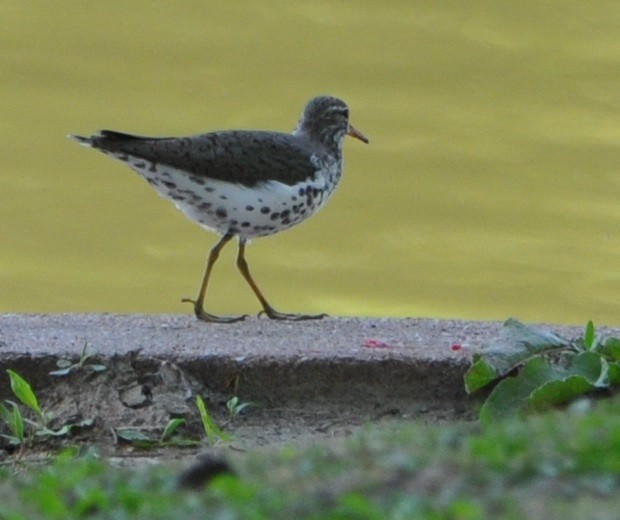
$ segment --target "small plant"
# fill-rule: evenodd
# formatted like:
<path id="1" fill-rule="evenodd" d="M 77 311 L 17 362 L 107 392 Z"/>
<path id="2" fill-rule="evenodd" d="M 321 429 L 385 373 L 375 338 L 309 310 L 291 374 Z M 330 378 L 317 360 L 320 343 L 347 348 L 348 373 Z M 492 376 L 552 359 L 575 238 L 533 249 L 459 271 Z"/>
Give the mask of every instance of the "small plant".
<path id="1" fill-rule="evenodd" d="M 25 440 L 24 431 L 24 420 L 19 408 L 15 402 L 7 400 L 6 402 L 13 408 L 11 410 L 6 406 L 0 402 L 0 420 L 8 426 L 10 434 L 0 434 L 0 436 L 8 440 L 9 444 L 13 446 L 23 445 Z"/>
<path id="2" fill-rule="evenodd" d="M 250 403 L 241 403 L 238 397 L 235 396 L 227 401 L 226 406 L 229 412 L 229 421 L 231 421 L 236 417 L 243 412 L 244 408 L 245 409 L 252 404 Z"/>
<path id="3" fill-rule="evenodd" d="M 114 429 L 114 433 L 117 438 L 141 448 L 149 449 L 159 447 L 173 446 L 177 447 L 194 446 L 201 444 L 197 441 L 183 438 L 178 435 L 178 429 L 186 424 L 185 419 L 179 418 L 173 418 L 168 423 L 159 437 L 155 437 L 146 433 L 143 429 L 128 427 L 123 427 Z"/>
<path id="4" fill-rule="evenodd" d="M 11 445 L 24 445 L 26 441 L 26 424 L 30 426 L 30 433 L 39 437 L 62 436 L 69 434 L 74 427 L 87 427 L 92 426 L 93 422 L 90 418 L 78 423 L 67 423 L 57 430 L 53 430 L 48 427 L 49 417 L 40 406 L 35 393 L 29 383 L 15 371 L 7 369 L 11 384 L 11 389 L 20 402 L 35 414 L 36 420 L 25 418 L 18 404 L 9 400 L 4 401 L 11 407 L 10 411 L 6 405 L 0 403 L 0 419 L 8 426 L 9 434 L 2 434 L 3 438 L 7 439 Z"/>
<path id="5" fill-rule="evenodd" d="M 86 367 L 94 373 L 102 372 L 106 370 L 106 366 L 102 364 L 92 363 L 87 363 L 88 360 L 94 356 L 94 354 L 87 354 L 86 352 L 88 344 L 85 342 L 80 355 L 79 361 L 73 364 L 70 360 L 62 358 L 57 361 L 58 370 L 50 372 L 50 375 L 59 377 L 68 375 L 72 370 L 79 369 Z"/>
<path id="6" fill-rule="evenodd" d="M 196 396 L 196 404 L 200 415 L 203 428 L 209 442 L 209 443 L 214 444 L 221 440 L 226 441 L 231 440 L 231 436 L 227 434 L 216 424 L 207 411 L 203 398 L 199 395 Z"/>
<path id="7" fill-rule="evenodd" d="M 185 419 L 175 418 L 170 420 L 159 437 L 149 433 L 149 429 L 130 427 L 122 427 L 113 429 L 116 438 L 141 448 L 146 449 L 165 446 L 194 446 L 202 443 L 196 440 L 185 439 L 177 435 L 178 429 L 186 424 Z M 221 441 L 228 441 L 232 438 L 218 426 L 210 415 L 203 399 L 199 394 L 196 398 L 196 404 L 200 415 L 202 426 L 208 442 L 213 445 Z M 250 403 L 239 403 L 236 397 L 227 402 L 227 406 L 231 419 L 242 411 Z"/>
<path id="8" fill-rule="evenodd" d="M 160 438 L 160 443 L 163 444 L 170 441 L 178 429 L 182 426 L 186 424 L 185 419 L 179 418 L 174 418 L 169 421 Z"/>
<path id="9" fill-rule="evenodd" d="M 11 409 L 5 405 L 0 403 L 0 418 L 7 426 L 9 430 L 10 434 L 2 434 L 2 437 L 8 440 L 9 444 L 15 446 L 24 446 L 26 439 L 26 424 L 31 425 L 35 431 L 39 431 L 47 429 L 47 419 L 45 414 L 40 407 L 36 396 L 29 383 L 16 372 L 9 369 L 7 372 L 9 376 L 12 390 L 14 394 L 22 404 L 32 410 L 37 418 L 37 421 L 32 421 L 24 418 L 23 414 L 18 404 L 10 400 L 4 400 Z"/>
<path id="10" fill-rule="evenodd" d="M 474 354 L 473 365 L 464 376 L 466 391 L 471 394 L 493 383 L 497 383 L 482 406 L 480 412 L 480 419 L 485 422 L 522 412 L 543 410 L 553 406 L 566 403 L 588 393 L 620 386 L 620 339 L 597 335 L 593 322 L 588 322 L 583 337 L 575 340 L 567 340 L 555 334 L 522 324 L 516 320 L 510 319 L 504 323 L 502 333 L 497 340 L 487 345 L 478 353 Z"/>
<path id="11" fill-rule="evenodd" d="M 47 417 L 39 405 L 36 395 L 27 381 L 16 372 L 12 370 L 8 369 L 7 372 L 9 376 L 11 384 L 11 388 L 14 394 L 23 404 L 29 408 L 36 414 L 39 422 L 35 423 L 44 428 L 47 426 Z"/>

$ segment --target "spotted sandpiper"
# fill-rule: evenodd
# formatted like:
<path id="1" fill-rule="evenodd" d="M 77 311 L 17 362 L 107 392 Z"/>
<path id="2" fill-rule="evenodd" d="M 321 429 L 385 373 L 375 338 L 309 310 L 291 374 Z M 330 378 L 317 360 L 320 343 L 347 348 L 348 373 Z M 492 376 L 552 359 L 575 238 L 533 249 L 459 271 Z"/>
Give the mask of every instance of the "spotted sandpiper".
<path id="1" fill-rule="evenodd" d="M 241 320 L 247 316 L 220 317 L 204 311 L 204 302 L 211 271 L 223 247 L 234 237 L 238 236 L 239 244 L 236 265 L 262 305 L 263 313 L 271 319 L 286 320 L 320 319 L 327 315 L 288 314 L 276 311 L 267 301 L 251 275 L 245 257 L 245 247 L 248 240 L 273 234 L 296 225 L 311 216 L 324 206 L 340 181 L 342 170 L 342 145 L 346 133 L 368 144 L 368 139 L 349 124 L 349 109 L 342 100 L 329 96 L 319 96 L 308 102 L 293 134 L 265 131 L 234 130 L 214 132 L 185 137 L 142 137 L 104 129 L 90 137 L 68 136 L 78 142 L 126 163 L 154 187 L 160 195 L 171 200 L 187 217 L 205 228 L 222 235 L 210 252 L 197 300 L 183 299 L 193 304 L 196 317 L 208 322 L 229 323 Z"/>

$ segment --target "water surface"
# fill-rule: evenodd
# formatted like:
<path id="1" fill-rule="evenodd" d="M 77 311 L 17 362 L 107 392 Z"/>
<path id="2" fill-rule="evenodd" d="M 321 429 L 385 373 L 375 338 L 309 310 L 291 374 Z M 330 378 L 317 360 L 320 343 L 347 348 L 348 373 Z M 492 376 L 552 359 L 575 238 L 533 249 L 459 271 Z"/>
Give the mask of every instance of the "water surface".
<path id="1" fill-rule="evenodd" d="M 230 128 L 292 130 L 307 99 L 328 92 L 350 103 L 353 124 L 371 138 L 371 145 L 348 140 L 344 181 L 328 206 L 313 219 L 290 231 L 252 243 L 247 256 L 255 277 L 277 309 L 348 315 L 420 316 L 498 319 L 514 316 L 533 321 L 620 323 L 620 13 L 615 2 L 512 2 L 482 1 L 452 4 L 432 2 L 289 2 L 285 4 L 229 2 L 21 2 L 10 0 L 0 6 L 0 311 L 192 312 L 179 298 L 196 295 L 208 249 L 217 239 L 191 223 L 127 167 L 67 140 L 65 135 L 109 128 L 144 134 L 172 135 Z M 209 304 L 214 313 L 257 312 L 258 303 L 234 269 L 234 246 L 224 252 L 215 270 Z"/>

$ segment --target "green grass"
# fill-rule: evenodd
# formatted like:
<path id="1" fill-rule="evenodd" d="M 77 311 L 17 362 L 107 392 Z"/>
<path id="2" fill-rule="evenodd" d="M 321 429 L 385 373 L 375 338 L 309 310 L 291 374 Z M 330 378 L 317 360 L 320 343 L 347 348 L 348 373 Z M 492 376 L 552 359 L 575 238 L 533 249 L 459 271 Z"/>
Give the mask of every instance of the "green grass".
<path id="1" fill-rule="evenodd" d="M 620 507 L 620 401 L 619 397 L 590 406 L 584 401 L 568 409 L 522 419 L 508 419 L 486 425 L 472 424 L 429 426 L 412 423 L 367 428 L 348 439 L 301 448 L 291 447 L 245 454 L 229 454 L 237 476 L 219 477 L 200 492 L 179 490 L 174 486 L 178 468 L 116 469 L 98 458 L 63 455 L 46 468 L 5 467 L 0 474 L 0 519 L 18 520 L 87 518 L 194 519 L 438 519 L 465 520 L 515 518 L 546 519 L 616 518 Z"/>

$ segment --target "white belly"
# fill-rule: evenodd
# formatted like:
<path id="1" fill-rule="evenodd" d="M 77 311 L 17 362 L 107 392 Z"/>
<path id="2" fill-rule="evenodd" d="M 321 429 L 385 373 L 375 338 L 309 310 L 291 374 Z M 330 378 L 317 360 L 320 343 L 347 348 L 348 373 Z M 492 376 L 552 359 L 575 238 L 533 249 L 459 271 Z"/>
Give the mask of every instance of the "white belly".
<path id="1" fill-rule="evenodd" d="M 252 188 L 241 185 L 189 175 L 172 167 L 161 165 L 156 166 L 141 159 L 130 157 L 127 163 L 153 186 L 161 196 L 169 199 L 190 219 L 207 229 L 220 234 L 231 233 L 249 239 L 273 234 L 296 225 L 315 213 L 327 202 L 337 184 L 338 177 L 333 171 L 316 177 L 296 186 L 291 186 L 275 181 L 264 182 Z"/>

